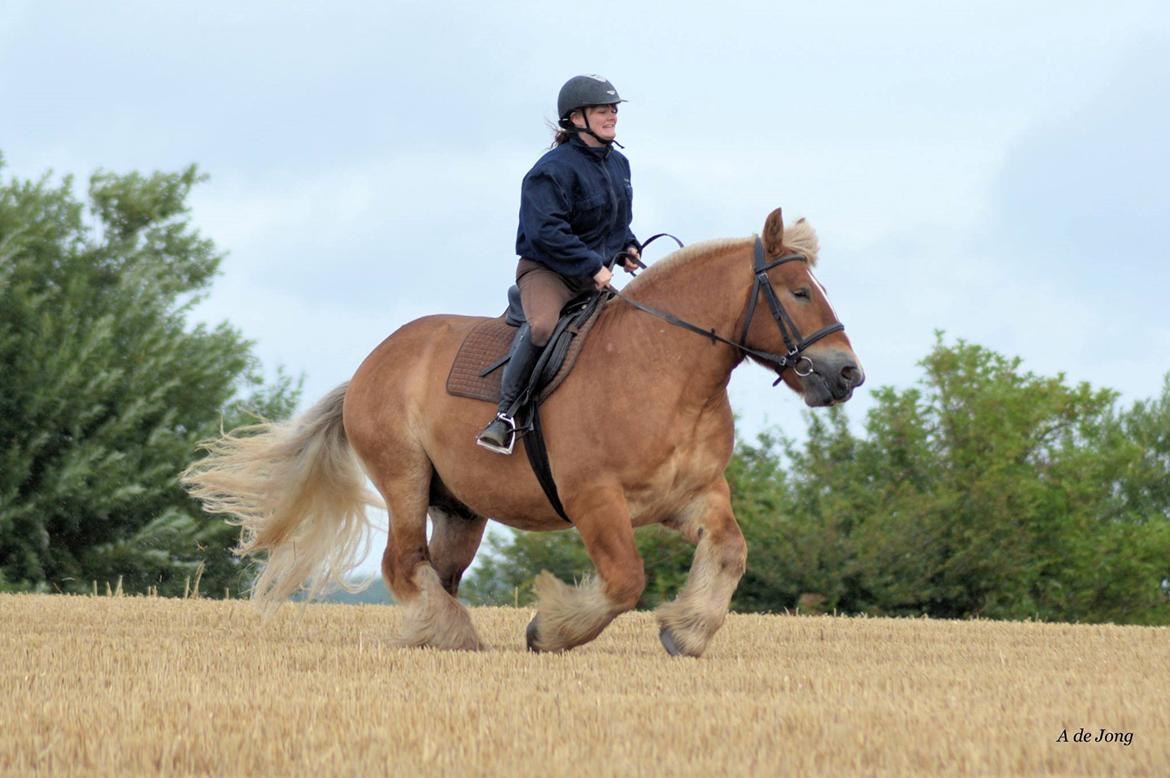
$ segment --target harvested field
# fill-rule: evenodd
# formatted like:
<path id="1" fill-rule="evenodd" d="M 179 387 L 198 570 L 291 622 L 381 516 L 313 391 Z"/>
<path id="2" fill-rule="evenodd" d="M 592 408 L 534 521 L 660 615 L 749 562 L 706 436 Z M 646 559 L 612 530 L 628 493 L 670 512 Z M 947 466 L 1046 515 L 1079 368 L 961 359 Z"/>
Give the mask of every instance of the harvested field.
<path id="1" fill-rule="evenodd" d="M 0 774 L 429 775 L 971 775 L 1170 774 L 1170 629 L 1156 628 L 780 616 L 731 616 L 703 659 L 671 659 L 661 650 L 651 614 L 621 616 L 595 643 L 564 655 L 531 655 L 523 649 L 528 611 L 475 608 L 473 618 L 495 650 L 473 654 L 397 649 L 392 643 L 400 613 L 395 607 L 323 605 L 290 606 L 265 625 L 246 602 L 0 594 Z M 1080 729 L 1131 734 L 1131 742 L 1073 742 Z"/>

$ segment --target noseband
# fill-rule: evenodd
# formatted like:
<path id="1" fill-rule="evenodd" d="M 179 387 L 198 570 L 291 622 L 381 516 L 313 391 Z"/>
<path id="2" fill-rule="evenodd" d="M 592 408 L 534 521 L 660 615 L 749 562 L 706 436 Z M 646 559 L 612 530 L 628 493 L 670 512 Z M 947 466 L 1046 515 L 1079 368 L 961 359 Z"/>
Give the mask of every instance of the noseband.
<path id="1" fill-rule="evenodd" d="M 805 377 L 815 372 L 815 364 L 804 352 L 811 346 L 830 334 L 844 330 L 844 325 L 836 321 L 803 338 L 794 321 L 782 305 L 767 274 L 769 270 L 788 262 L 798 261 L 807 262 L 807 258 L 799 254 L 790 254 L 768 262 L 761 239 L 756 235 L 755 239 L 753 265 L 754 280 L 739 343 L 718 335 L 713 328 L 703 329 L 668 312 L 661 311 L 627 297 L 612 287 L 608 287 L 612 293 L 634 307 L 672 324 L 731 346 L 744 353 L 774 366 L 780 374 L 772 386 L 779 384 L 784 370 L 791 367 L 798 376 Z M 746 345 L 747 336 L 761 292 L 765 298 L 784 342 L 787 353 L 782 355 L 752 348 Z M 801 362 L 808 364 L 805 371 L 801 372 Z"/>

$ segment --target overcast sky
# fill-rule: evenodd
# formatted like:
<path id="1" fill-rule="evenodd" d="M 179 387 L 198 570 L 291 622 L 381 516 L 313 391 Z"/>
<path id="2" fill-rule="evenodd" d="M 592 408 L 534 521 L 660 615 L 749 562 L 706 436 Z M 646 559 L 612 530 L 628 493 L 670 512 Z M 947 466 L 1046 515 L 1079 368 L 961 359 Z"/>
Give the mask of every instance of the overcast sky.
<path id="1" fill-rule="evenodd" d="M 193 221 L 229 255 L 199 318 L 231 321 L 255 342 L 261 360 L 305 375 L 305 405 L 348 378 L 372 347 L 405 321 L 432 312 L 497 315 L 512 277 L 520 178 L 548 145 L 558 88 L 572 74 L 603 73 L 625 96 L 618 131 L 633 170 L 635 233 L 673 232 L 687 242 L 752 234 L 774 206 L 812 221 L 822 238 L 821 278 L 868 372 L 868 386 L 852 401 L 851 418 L 861 422 L 874 386 L 912 386 L 937 329 L 1023 359 L 1026 368 L 1119 389 L 1127 401 L 1154 396 L 1170 366 L 1170 276 L 1165 236 L 1170 220 L 1170 6 L 1163 2 L 832 2 L 514 3 L 414 2 L 2 2 L 0 6 L 0 146 L 9 176 L 165 169 L 194 163 L 211 176 L 193 195 Z M 744 366 L 730 385 L 742 435 L 776 424 L 799 437 L 803 404 L 755 366 Z"/>

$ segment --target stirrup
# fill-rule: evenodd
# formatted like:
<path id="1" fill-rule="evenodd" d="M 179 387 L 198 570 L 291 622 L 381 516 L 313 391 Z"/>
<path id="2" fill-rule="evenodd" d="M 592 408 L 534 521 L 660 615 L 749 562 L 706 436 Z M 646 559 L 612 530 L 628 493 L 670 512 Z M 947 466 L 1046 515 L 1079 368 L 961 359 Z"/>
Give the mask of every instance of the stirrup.
<path id="1" fill-rule="evenodd" d="M 512 455 L 517 435 L 516 430 L 516 424 L 514 418 L 504 413 L 498 413 L 493 421 L 488 425 L 489 427 L 496 421 L 502 421 L 508 426 L 510 430 L 506 446 L 500 446 L 484 439 L 483 434 L 486 430 L 482 431 L 476 439 L 476 444 L 495 453 L 506 455 Z"/>

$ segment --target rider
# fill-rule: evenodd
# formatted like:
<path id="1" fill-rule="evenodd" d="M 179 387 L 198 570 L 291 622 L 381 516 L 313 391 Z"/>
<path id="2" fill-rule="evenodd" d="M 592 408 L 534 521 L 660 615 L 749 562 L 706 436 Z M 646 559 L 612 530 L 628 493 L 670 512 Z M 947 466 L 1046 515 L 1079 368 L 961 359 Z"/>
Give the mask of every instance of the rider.
<path id="1" fill-rule="evenodd" d="M 632 191 L 628 159 L 614 148 L 618 106 L 623 101 L 610 81 L 598 75 L 578 75 L 565 83 L 558 96 L 558 130 L 551 147 L 523 178 L 516 248 L 519 259 L 516 276 L 526 321 L 515 335 L 501 381 L 501 395 L 497 415 L 479 435 L 476 443 L 498 453 L 511 454 L 516 422 L 507 413 L 524 388 L 542 348 L 546 345 L 565 303 L 588 291 L 607 287 L 613 275 L 604 262 L 625 249 L 630 257 L 623 262 L 627 271 L 634 271 L 641 246 L 630 228 L 632 217 Z"/>

